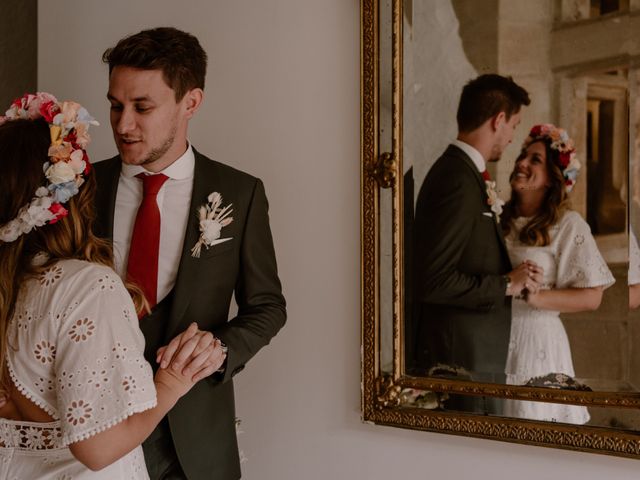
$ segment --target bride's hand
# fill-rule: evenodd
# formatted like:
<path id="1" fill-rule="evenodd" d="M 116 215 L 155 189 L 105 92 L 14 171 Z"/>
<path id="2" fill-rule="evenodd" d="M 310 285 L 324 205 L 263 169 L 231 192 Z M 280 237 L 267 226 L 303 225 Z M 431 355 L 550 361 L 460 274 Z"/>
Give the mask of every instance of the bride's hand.
<path id="1" fill-rule="evenodd" d="M 544 272 L 543 268 L 531 260 L 527 260 L 523 263 L 527 266 L 528 278 L 525 282 L 525 289 L 528 293 L 537 294 L 542 286 Z"/>
<path id="2" fill-rule="evenodd" d="M 206 377 L 220 369 L 226 358 L 226 349 L 218 338 L 209 332 L 199 330 L 197 324 L 192 323 L 187 330 L 177 336 L 166 346 L 160 348 L 156 356 L 161 369 L 170 368 L 184 375 L 191 375 L 194 382 Z M 183 348 L 188 343 L 193 346 L 193 351 Z M 202 352 L 208 352 L 208 356 L 203 356 Z"/>
<path id="3" fill-rule="evenodd" d="M 162 384 L 179 397 L 187 393 L 210 367 L 208 366 L 207 361 L 214 351 L 216 347 L 216 342 L 209 343 L 207 347 L 201 348 L 201 336 L 196 334 L 192 336 L 189 330 L 189 338 L 181 344 L 173 357 L 168 363 L 166 368 L 159 368 L 156 373 L 155 377 L 156 383 Z"/>

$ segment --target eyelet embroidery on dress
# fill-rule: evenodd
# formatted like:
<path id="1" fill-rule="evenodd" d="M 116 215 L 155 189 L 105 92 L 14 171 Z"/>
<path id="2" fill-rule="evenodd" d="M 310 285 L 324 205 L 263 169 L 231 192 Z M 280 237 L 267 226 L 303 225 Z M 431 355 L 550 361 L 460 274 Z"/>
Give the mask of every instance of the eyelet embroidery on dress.
<path id="1" fill-rule="evenodd" d="M 84 424 L 92 417 L 92 413 L 93 409 L 89 403 L 82 400 L 72 401 L 70 405 L 67 409 L 67 413 L 66 415 L 68 422 L 74 425 Z"/>
<path id="2" fill-rule="evenodd" d="M 94 386 L 97 389 L 104 388 L 109 381 L 109 377 L 106 370 L 102 370 L 99 372 L 95 370 L 91 371 L 89 380 L 87 380 L 87 384 Z"/>
<path id="3" fill-rule="evenodd" d="M 13 448 L 33 450 L 48 450 L 61 448 L 62 433 L 59 425 L 53 424 L 36 425 L 32 424 L 24 424 L 19 422 L 9 421 L 1 424 L 0 433 L 0 446 L 4 448 Z"/>
<path id="4" fill-rule="evenodd" d="M 106 274 L 102 278 L 98 279 L 98 288 L 101 290 L 107 290 L 107 289 L 112 291 L 115 290 L 115 286 L 117 285 L 117 280 L 115 279 L 110 275 Z"/>
<path id="5" fill-rule="evenodd" d="M 72 340 L 78 343 L 82 341 L 85 341 L 93 334 L 95 329 L 95 325 L 93 321 L 88 318 L 83 318 L 76 321 L 71 328 L 68 333 Z"/>
<path id="6" fill-rule="evenodd" d="M 127 347 L 123 346 L 120 342 L 117 342 L 115 347 L 112 348 L 112 352 L 116 353 L 115 354 L 115 359 L 125 359 L 127 350 Z"/>
<path id="7" fill-rule="evenodd" d="M 45 287 L 51 287 L 62 277 L 63 271 L 62 267 L 56 264 L 43 271 L 39 276 L 39 280 L 41 285 Z"/>
<path id="8" fill-rule="evenodd" d="M 128 375 L 123 378 L 122 386 L 125 392 L 135 392 L 137 389 L 136 385 L 136 381 L 134 377 L 130 375 Z"/>
<path id="9" fill-rule="evenodd" d="M 30 324 L 34 319 L 34 315 L 26 309 L 21 312 L 15 317 L 17 321 L 17 325 L 20 330 L 27 330 Z"/>
<path id="10" fill-rule="evenodd" d="M 37 360 L 38 360 L 44 364 L 53 363 L 56 353 L 56 347 L 47 340 L 42 340 L 41 342 L 37 343 L 34 350 L 34 354 Z"/>
<path id="11" fill-rule="evenodd" d="M 39 377 L 34 383 L 35 387 L 37 388 L 39 392 L 44 394 L 46 389 L 46 391 L 50 391 L 54 390 L 54 382 L 50 379 L 45 379 L 41 377 Z"/>

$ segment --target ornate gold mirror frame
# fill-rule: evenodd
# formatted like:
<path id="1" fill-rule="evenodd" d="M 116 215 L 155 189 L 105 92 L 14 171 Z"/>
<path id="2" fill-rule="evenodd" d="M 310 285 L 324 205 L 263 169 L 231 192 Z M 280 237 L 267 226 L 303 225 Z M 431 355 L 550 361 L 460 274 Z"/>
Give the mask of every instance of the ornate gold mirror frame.
<path id="1" fill-rule="evenodd" d="M 585 392 L 514 386 L 409 376 L 405 373 L 403 349 L 403 304 L 402 271 L 403 259 L 402 194 L 402 0 L 391 0 L 392 6 L 392 152 L 380 152 L 380 88 L 379 69 L 380 65 L 379 0 L 361 0 L 361 229 L 362 403 L 363 420 L 378 424 L 552 447 L 640 458 L 640 433 L 612 428 L 575 425 L 479 415 L 404 406 L 403 393 L 410 389 L 441 393 L 494 397 L 622 408 L 640 408 L 640 393 Z M 381 305 L 380 196 L 383 189 L 391 189 L 392 207 L 391 231 L 393 239 L 392 245 L 393 351 L 392 373 L 383 373 L 381 366 Z"/>

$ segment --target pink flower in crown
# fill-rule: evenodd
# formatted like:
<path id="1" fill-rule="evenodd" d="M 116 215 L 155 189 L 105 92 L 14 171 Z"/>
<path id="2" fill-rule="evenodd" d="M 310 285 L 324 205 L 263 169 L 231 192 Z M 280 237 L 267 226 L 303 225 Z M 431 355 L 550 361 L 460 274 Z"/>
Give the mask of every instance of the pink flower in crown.
<path id="1" fill-rule="evenodd" d="M 49 100 L 49 101 L 42 103 L 40 106 L 39 112 L 47 123 L 52 123 L 54 118 L 59 112 L 59 107 L 55 101 Z"/>
<path id="2" fill-rule="evenodd" d="M 72 101 L 64 101 L 61 105 L 61 109 L 59 114 L 54 118 L 54 123 L 58 125 L 65 125 L 76 120 L 79 111 L 82 105 Z"/>
<path id="3" fill-rule="evenodd" d="M 86 167 L 84 158 L 85 154 L 83 150 L 79 149 L 80 150 L 75 150 L 71 153 L 70 158 L 69 164 L 73 170 L 76 175 L 81 175 L 85 171 Z"/>
<path id="4" fill-rule="evenodd" d="M 55 215 L 55 218 L 49 221 L 49 224 L 53 224 L 55 223 L 62 218 L 66 217 L 68 215 L 68 211 L 62 204 L 58 203 L 53 203 L 49 208 L 50 212 Z"/>

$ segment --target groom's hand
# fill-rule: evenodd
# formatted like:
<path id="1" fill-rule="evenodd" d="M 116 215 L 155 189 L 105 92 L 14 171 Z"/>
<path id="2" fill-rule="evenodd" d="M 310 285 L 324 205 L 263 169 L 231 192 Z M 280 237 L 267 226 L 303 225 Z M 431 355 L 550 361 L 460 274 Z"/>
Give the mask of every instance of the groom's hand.
<path id="1" fill-rule="evenodd" d="M 226 349 L 219 340 L 209 332 L 199 330 L 193 322 L 186 331 L 177 336 L 167 345 L 158 350 L 156 360 L 163 369 L 168 367 L 185 375 L 191 375 L 194 383 L 218 371 L 226 359 Z M 207 355 L 201 355 L 204 351 Z"/>

